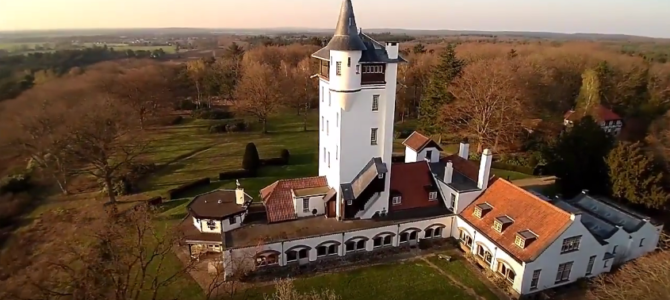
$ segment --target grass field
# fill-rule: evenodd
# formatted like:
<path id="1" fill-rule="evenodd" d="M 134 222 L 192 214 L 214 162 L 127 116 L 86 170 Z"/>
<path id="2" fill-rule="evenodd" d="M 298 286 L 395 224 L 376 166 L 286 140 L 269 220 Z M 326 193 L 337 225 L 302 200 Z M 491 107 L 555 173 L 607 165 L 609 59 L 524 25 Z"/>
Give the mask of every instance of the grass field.
<path id="1" fill-rule="evenodd" d="M 499 298 L 492 292 L 489 289 L 466 265 L 468 262 L 461 258 L 448 262 L 440 259 L 436 256 L 427 259 L 444 271 L 453 276 L 457 280 L 466 286 L 473 289 L 478 295 L 488 300 L 496 300 Z"/>
<path id="2" fill-rule="evenodd" d="M 399 300 L 416 299 L 429 300 L 433 299 L 456 300 L 466 300 L 475 299 L 453 283 L 438 271 L 421 260 L 374 266 L 341 273 L 335 273 L 295 280 L 294 283 L 297 290 L 303 292 L 308 292 L 315 290 L 331 289 L 340 299 L 353 300 L 384 299 L 395 299 Z M 233 299 L 259 300 L 263 299 L 263 295 L 273 293 L 273 286 L 245 291 Z"/>

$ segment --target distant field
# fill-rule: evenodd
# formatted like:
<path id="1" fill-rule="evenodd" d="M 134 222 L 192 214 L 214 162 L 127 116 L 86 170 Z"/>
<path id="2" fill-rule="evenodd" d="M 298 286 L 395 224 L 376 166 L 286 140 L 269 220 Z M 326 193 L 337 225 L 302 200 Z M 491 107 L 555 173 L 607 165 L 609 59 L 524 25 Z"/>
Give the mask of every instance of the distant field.
<path id="1" fill-rule="evenodd" d="M 24 45 L 33 50 L 36 45 L 41 45 L 48 44 L 49 46 L 53 46 L 53 44 L 48 43 L 44 42 L 46 43 L 0 43 L 0 49 L 4 50 L 8 50 L 12 51 L 13 50 L 17 50 L 22 46 Z"/>
<path id="2" fill-rule="evenodd" d="M 138 51 L 140 50 L 151 51 L 162 48 L 166 53 L 175 53 L 175 46 L 137 46 L 126 44 L 107 44 L 107 47 L 113 48 L 117 51 L 122 51 L 129 50 Z M 87 43 L 82 46 L 91 47 L 96 46 L 100 47 L 103 45 L 96 45 L 92 43 Z"/>
<path id="3" fill-rule="evenodd" d="M 34 50 L 36 45 L 44 45 L 46 44 L 53 49 L 54 45 L 49 43 L 0 43 L 0 50 L 5 50 L 9 51 L 13 54 L 24 54 L 36 52 L 51 52 L 56 50 Z M 161 48 L 167 53 L 175 53 L 175 46 L 131 46 L 127 44 L 108 44 L 108 47 L 113 48 L 118 51 L 122 51 L 129 50 L 137 51 L 141 50 L 150 51 Z M 85 47 L 90 47 L 97 46 L 92 43 L 87 43 L 80 46 L 72 46 L 72 49 L 75 49 Z M 26 46 L 27 50 L 21 52 L 21 46 Z"/>

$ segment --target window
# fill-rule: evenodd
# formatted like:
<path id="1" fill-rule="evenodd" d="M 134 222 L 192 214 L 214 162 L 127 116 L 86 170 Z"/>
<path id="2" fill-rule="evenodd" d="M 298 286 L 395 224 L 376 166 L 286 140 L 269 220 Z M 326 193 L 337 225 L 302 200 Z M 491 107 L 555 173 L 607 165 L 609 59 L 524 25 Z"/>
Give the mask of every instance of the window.
<path id="1" fill-rule="evenodd" d="M 297 252 L 295 251 L 289 251 L 287 254 L 287 262 L 289 262 L 297 260 Z"/>
<path id="2" fill-rule="evenodd" d="M 329 95 L 329 99 L 327 100 L 329 100 L 328 105 L 330 108 L 331 104 L 331 97 L 332 93 L 328 92 L 330 93 L 327 95 Z"/>
<path id="3" fill-rule="evenodd" d="M 581 239 L 581 236 L 575 236 L 577 237 L 572 237 L 564 239 L 562 245 L 561 254 L 565 253 L 579 250 L 580 243 Z"/>
<path id="4" fill-rule="evenodd" d="M 392 205 L 397 205 L 401 204 L 401 196 L 394 196 L 392 199 Z"/>
<path id="5" fill-rule="evenodd" d="M 490 264 L 491 264 L 492 260 L 492 254 L 486 249 L 483 246 L 479 245 L 478 246 L 478 250 L 477 255 L 483 259 L 485 261 Z"/>
<path id="6" fill-rule="evenodd" d="M 389 236 L 385 236 L 383 240 L 383 245 L 386 246 L 391 245 L 392 240 L 392 236 L 388 235 Z"/>
<path id="7" fill-rule="evenodd" d="M 532 290 L 537 289 L 540 276 L 541 272 L 541 270 L 534 270 L 532 277 L 530 289 Z"/>
<path id="8" fill-rule="evenodd" d="M 591 275 L 593 267 L 596 257 L 597 256 L 591 256 L 589 259 L 588 265 L 587 266 L 586 275 Z"/>
<path id="9" fill-rule="evenodd" d="M 347 200 L 347 205 L 350 206 L 353 204 L 353 200 Z"/>
<path id="10" fill-rule="evenodd" d="M 347 66 L 350 67 L 351 67 L 351 59 L 352 58 L 348 57 Z"/>
<path id="11" fill-rule="evenodd" d="M 377 237 L 373 239 L 373 247 L 376 248 L 381 247 L 382 245 L 382 237 Z"/>
<path id="12" fill-rule="evenodd" d="M 325 118 L 323 115 L 321 118 L 322 121 L 321 124 L 322 131 L 326 130 L 325 129 Z"/>
<path id="13" fill-rule="evenodd" d="M 298 251 L 298 259 L 303 259 L 308 258 L 308 249 L 302 249 Z"/>
<path id="14" fill-rule="evenodd" d="M 364 240 L 359 240 L 356 244 L 356 248 L 359 250 L 363 250 L 365 249 L 365 245 L 366 241 Z"/>
<path id="15" fill-rule="evenodd" d="M 336 145 L 336 149 L 335 158 L 337 161 L 339 152 L 339 147 L 340 146 Z"/>
<path id="16" fill-rule="evenodd" d="M 347 242 L 349 243 L 346 243 L 345 247 L 346 251 L 351 251 L 355 250 L 356 243 L 352 242 Z"/>
<path id="17" fill-rule="evenodd" d="M 435 238 L 441 237 L 442 233 L 442 228 L 438 227 L 439 228 L 435 228 L 433 232 L 433 237 L 437 237 Z"/>
<path id="18" fill-rule="evenodd" d="M 409 240 L 413 241 L 417 239 L 417 231 L 412 231 L 414 232 L 411 232 L 409 236 Z"/>
<path id="19" fill-rule="evenodd" d="M 336 63 L 336 75 L 339 76 L 341 75 L 341 63 L 342 62 L 338 61 Z"/>
<path id="20" fill-rule="evenodd" d="M 567 262 L 569 263 L 564 263 L 559 265 L 557 273 L 555 282 L 557 283 L 567 281 L 569 280 L 570 275 L 573 262 Z"/>
<path id="21" fill-rule="evenodd" d="M 360 72 L 360 65 L 356 65 L 356 74 L 359 74 Z"/>
<path id="22" fill-rule="evenodd" d="M 326 131 L 328 137 L 329 135 L 329 120 L 326 120 Z"/>
<path id="23" fill-rule="evenodd" d="M 234 225 L 232 224 L 236 224 L 237 220 L 236 221 L 236 216 L 232 216 L 234 217 L 230 217 L 229 220 L 229 224 Z"/>
<path id="24" fill-rule="evenodd" d="M 606 260 L 604 263 L 604 268 L 607 268 L 609 263 L 609 260 Z"/>
<path id="25" fill-rule="evenodd" d="M 403 243 L 408 242 L 409 237 L 409 233 L 407 232 L 400 234 L 400 238 L 399 243 Z"/>
<path id="26" fill-rule="evenodd" d="M 639 247 L 643 247 L 643 243 L 645 239 L 643 238 L 640 240 Z"/>
<path id="27" fill-rule="evenodd" d="M 328 150 L 327 155 L 327 165 L 329 169 L 330 167 L 330 153 Z"/>
<path id="28" fill-rule="evenodd" d="M 437 194 L 439 193 L 435 192 L 429 192 L 429 200 L 432 201 L 438 200 L 437 199 Z"/>
<path id="29" fill-rule="evenodd" d="M 257 267 L 267 266 L 274 265 L 278 264 L 278 258 L 276 254 L 269 254 L 271 255 L 263 256 L 258 256 L 255 263 Z"/>
<path id="30" fill-rule="evenodd" d="M 363 68 L 363 73 L 384 73 L 384 70 L 382 65 L 364 65 Z"/>
<path id="31" fill-rule="evenodd" d="M 377 134 L 378 128 L 372 128 L 371 131 L 371 138 L 370 136 L 371 145 L 377 145 Z"/>
<path id="32" fill-rule="evenodd" d="M 321 246 L 317 247 L 317 257 L 324 256 L 334 255 L 338 254 L 337 251 L 337 245 L 333 244 L 332 245 L 326 246 Z"/>
<path id="33" fill-rule="evenodd" d="M 515 244 L 521 248 L 525 248 L 525 241 L 521 236 L 517 235 L 515 237 Z"/>
<path id="34" fill-rule="evenodd" d="M 427 239 L 432 238 L 433 234 L 433 229 L 431 228 L 429 228 L 425 230 L 424 238 Z"/>
<path id="35" fill-rule="evenodd" d="M 210 230 L 214 230 L 216 228 L 216 224 L 214 220 L 207 220 L 206 225 L 207 223 L 207 225 Z"/>
<path id="36" fill-rule="evenodd" d="M 345 244 L 346 250 L 348 252 L 356 251 L 360 251 L 365 250 L 365 240 L 359 240 L 357 241 L 350 241 Z"/>
<path id="37" fill-rule="evenodd" d="M 453 209 L 457 208 L 455 207 L 456 195 L 452 193 L 450 196 L 451 199 L 450 200 L 451 208 Z"/>
<path id="38" fill-rule="evenodd" d="M 325 100 L 324 86 L 323 88 L 322 86 L 321 91 L 321 99 L 323 103 Z"/>
<path id="39" fill-rule="evenodd" d="M 516 275 L 514 271 L 507 265 L 503 263 L 500 263 L 499 266 L 499 273 L 505 278 L 509 281 L 513 283 Z"/>
<path id="40" fill-rule="evenodd" d="M 473 241 L 471 237 L 468 233 L 463 230 L 460 230 L 460 242 L 464 244 L 469 247 L 471 247 Z"/>
<path id="41" fill-rule="evenodd" d="M 305 198 L 302 200 L 303 212 L 309 212 L 309 200 L 308 198 Z"/>
<path id="42" fill-rule="evenodd" d="M 326 161 L 326 152 L 327 152 L 325 147 L 324 146 L 323 153 L 323 159 L 325 163 Z"/>
<path id="43" fill-rule="evenodd" d="M 379 95 L 373 95 L 372 104 L 372 111 L 378 111 L 379 109 Z"/>
<path id="44" fill-rule="evenodd" d="M 433 159 L 432 158 L 432 150 L 427 150 L 426 153 L 425 158 L 429 160 Z"/>
<path id="45" fill-rule="evenodd" d="M 493 228 L 497 231 L 500 232 L 502 231 L 502 222 L 501 222 L 498 220 L 494 220 Z"/>
<path id="46" fill-rule="evenodd" d="M 340 128 L 339 127 L 339 112 L 337 112 L 336 115 L 336 127 Z"/>
<path id="47" fill-rule="evenodd" d="M 383 179 L 384 178 L 384 174 L 378 174 L 377 177 L 379 179 Z"/>
<path id="48" fill-rule="evenodd" d="M 612 251 L 612 254 L 616 254 L 616 253 L 618 246 L 619 245 L 615 245 Z"/>

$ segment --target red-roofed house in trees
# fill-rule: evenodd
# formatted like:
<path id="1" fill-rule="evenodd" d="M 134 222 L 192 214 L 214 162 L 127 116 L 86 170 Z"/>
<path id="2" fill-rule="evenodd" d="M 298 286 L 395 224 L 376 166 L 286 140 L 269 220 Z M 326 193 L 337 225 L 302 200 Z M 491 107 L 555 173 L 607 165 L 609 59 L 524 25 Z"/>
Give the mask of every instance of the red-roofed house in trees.
<path id="1" fill-rule="evenodd" d="M 589 111 L 579 110 L 581 109 L 567 111 L 564 116 L 564 125 L 567 127 L 571 127 L 577 121 L 587 115 L 591 115 L 597 123 L 599 123 L 603 130 L 615 136 L 619 135 L 624 125 L 623 120 L 621 117 L 610 109 L 600 104 L 593 107 Z"/>

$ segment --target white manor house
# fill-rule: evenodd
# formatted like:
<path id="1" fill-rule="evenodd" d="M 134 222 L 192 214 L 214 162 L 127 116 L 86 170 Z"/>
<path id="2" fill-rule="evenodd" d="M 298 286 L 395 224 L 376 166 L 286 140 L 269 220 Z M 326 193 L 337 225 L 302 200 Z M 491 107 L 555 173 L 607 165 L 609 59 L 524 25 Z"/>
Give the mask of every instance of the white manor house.
<path id="1" fill-rule="evenodd" d="M 218 190 L 198 196 L 188 205 L 189 216 L 180 225 L 191 253 L 220 253 L 227 277 L 241 264 L 250 269 L 309 264 L 331 258 L 395 247 L 417 245 L 420 240 L 457 238 L 463 250 L 476 256 L 480 265 L 495 272 L 507 280 L 514 292 L 524 296 L 610 271 L 613 266 L 639 257 L 656 249 L 662 227 L 645 217 L 584 193 L 573 199 L 549 199 L 534 192 L 527 191 L 491 174 L 492 153 L 486 148 L 479 165 L 468 160 L 469 146 L 466 140 L 461 143 L 459 153 L 440 158 L 441 146 L 416 131 L 403 142 L 406 147 L 405 162 L 392 163 L 392 158 L 396 80 L 398 64 L 407 62 L 399 55 L 398 43 L 379 43 L 358 29 L 351 0 L 344 0 L 333 38 L 325 47 L 312 55 L 321 62 L 318 77 L 320 84 L 319 176 L 280 180 L 262 189 L 257 203 L 239 186 L 234 190 Z"/>

